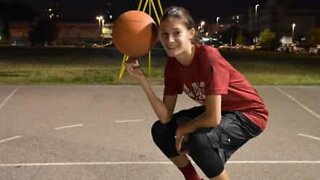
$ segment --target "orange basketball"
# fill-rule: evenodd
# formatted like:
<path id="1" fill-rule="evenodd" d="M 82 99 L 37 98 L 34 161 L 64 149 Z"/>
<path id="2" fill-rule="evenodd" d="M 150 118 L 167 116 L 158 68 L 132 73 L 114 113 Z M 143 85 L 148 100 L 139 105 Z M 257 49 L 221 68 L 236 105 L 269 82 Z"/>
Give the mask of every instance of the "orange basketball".
<path id="1" fill-rule="evenodd" d="M 115 47 L 121 52 L 131 57 L 139 57 L 145 55 L 152 48 L 155 43 L 157 39 L 157 30 L 156 25 L 152 17 L 142 11 L 132 10 L 124 13 L 119 16 L 116 20 L 113 26 L 112 36 Z"/>

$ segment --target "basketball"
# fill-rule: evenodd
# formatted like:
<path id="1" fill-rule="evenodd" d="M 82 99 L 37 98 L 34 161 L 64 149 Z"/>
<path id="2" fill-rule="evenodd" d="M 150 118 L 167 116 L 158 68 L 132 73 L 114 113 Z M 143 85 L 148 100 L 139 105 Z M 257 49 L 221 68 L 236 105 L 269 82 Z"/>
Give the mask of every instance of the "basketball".
<path id="1" fill-rule="evenodd" d="M 130 10 L 120 15 L 116 20 L 113 26 L 112 33 L 112 40 L 116 48 L 122 53 L 131 57 L 140 57 L 148 53 L 151 49 L 155 43 L 157 39 L 157 29 L 156 24 L 151 16 L 141 11 L 134 10 Z"/>

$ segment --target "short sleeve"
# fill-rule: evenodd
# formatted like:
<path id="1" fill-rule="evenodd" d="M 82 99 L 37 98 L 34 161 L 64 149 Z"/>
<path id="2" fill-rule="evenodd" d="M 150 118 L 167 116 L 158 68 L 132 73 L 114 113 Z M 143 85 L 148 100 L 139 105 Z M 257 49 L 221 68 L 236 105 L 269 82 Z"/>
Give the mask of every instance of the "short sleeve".
<path id="1" fill-rule="evenodd" d="M 210 63 L 209 64 L 209 68 L 207 72 L 208 72 L 205 79 L 206 79 L 205 94 L 208 95 L 220 95 L 227 94 L 228 92 L 230 75 L 229 68 L 230 70 L 230 66 L 228 63 L 222 56 L 217 49 L 210 49 L 210 50 L 207 54 Z"/>

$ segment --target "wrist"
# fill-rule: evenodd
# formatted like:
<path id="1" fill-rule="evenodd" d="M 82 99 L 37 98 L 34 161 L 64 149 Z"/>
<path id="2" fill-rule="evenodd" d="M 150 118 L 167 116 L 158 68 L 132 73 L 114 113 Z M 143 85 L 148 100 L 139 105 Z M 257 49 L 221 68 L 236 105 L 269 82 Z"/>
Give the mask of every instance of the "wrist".
<path id="1" fill-rule="evenodd" d="M 141 85 L 145 85 L 149 84 L 149 82 L 147 78 L 145 77 L 147 76 L 142 76 L 142 77 L 138 79 L 138 80 Z"/>
<path id="2" fill-rule="evenodd" d="M 195 131 L 196 131 L 197 128 L 195 123 L 193 122 L 196 120 L 193 120 L 189 122 L 185 125 L 187 125 L 187 129 L 189 133 L 191 133 Z"/>

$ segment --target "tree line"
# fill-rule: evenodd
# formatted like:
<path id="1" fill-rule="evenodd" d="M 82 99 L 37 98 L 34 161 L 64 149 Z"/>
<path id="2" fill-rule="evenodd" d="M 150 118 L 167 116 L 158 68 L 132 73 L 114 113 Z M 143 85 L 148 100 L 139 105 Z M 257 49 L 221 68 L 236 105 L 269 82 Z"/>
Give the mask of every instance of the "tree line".
<path id="1" fill-rule="evenodd" d="M 7 42 L 11 38 L 9 23 L 15 21 L 31 21 L 31 30 L 29 33 L 29 39 L 32 45 L 49 43 L 56 40 L 58 35 L 59 31 L 57 24 L 54 19 L 50 19 L 49 17 L 43 15 L 27 5 L 16 2 L 0 2 L 0 25 L 0 29 L 1 41 Z"/>

